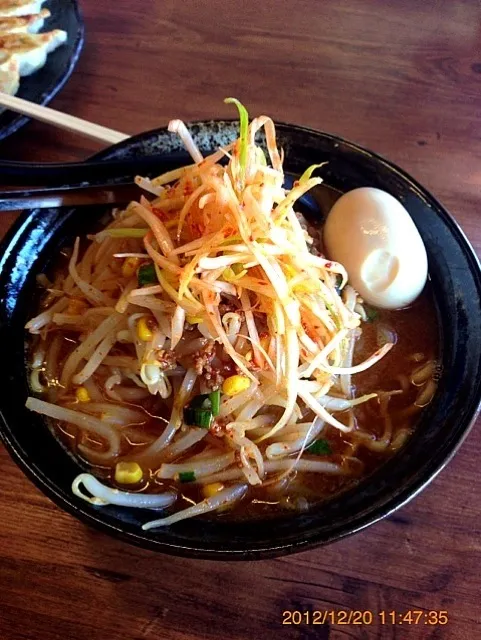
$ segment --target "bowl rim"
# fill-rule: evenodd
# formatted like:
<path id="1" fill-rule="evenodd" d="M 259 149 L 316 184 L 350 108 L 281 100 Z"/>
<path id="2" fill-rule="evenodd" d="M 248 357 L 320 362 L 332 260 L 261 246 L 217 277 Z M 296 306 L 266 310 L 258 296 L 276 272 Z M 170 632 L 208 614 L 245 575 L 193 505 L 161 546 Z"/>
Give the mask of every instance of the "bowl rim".
<path id="1" fill-rule="evenodd" d="M 329 534 L 281 544 L 266 545 L 254 549 L 216 550 L 209 547 L 179 544 L 144 536 L 142 531 L 137 534 L 105 521 L 100 511 L 92 512 L 78 506 L 73 499 L 67 499 L 44 474 L 38 472 L 9 433 L 3 411 L 0 410 L 0 436 L 13 459 L 22 470 L 57 506 L 97 529 L 140 547 L 147 548 L 173 555 L 203 559 L 246 560 L 270 558 L 306 550 L 344 538 L 361 530 L 390 515 L 405 505 L 425 488 L 451 460 L 468 435 L 475 422 L 481 407 L 481 395 L 478 394 L 476 401 L 470 409 L 470 419 L 448 451 L 439 451 L 431 458 L 429 471 L 424 467 L 421 476 L 392 495 L 387 497 L 371 511 L 357 515 L 348 525 L 342 523 Z M 477 255 L 465 234 L 455 219 L 437 199 L 419 183 L 396 164 L 365 148 L 336 135 L 306 127 L 276 121 L 276 130 L 303 133 L 323 138 L 342 145 L 385 165 L 390 171 L 394 171 L 406 183 L 415 188 L 416 193 L 429 203 L 456 236 L 469 263 L 471 272 L 481 286 L 481 265 Z M 107 159 L 116 152 L 160 134 L 166 135 L 167 126 L 140 133 L 94 154 L 89 160 Z M 3 256 L 7 248 L 13 243 L 33 211 L 24 211 L 9 229 L 0 246 L 0 256 Z M 236 119 L 212 119 L 186 123 L 189 127 L 201 125 L 208 126 L 237 123 Z M 4 277 L 2 270 L 2 258 L 0 257 L 0 280 Z"/>

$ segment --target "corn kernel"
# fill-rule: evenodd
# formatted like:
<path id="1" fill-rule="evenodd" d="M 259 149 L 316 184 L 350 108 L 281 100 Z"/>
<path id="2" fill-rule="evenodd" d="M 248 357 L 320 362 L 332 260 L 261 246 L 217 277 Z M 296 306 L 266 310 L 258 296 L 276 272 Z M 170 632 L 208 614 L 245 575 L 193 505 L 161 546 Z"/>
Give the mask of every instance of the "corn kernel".
<path id="1" fill-rule="evenodd" d="M 226 268 L 225 268 L 222 274 L 222 278 L 227 282 L 231 282 L 231 281 L 235 280 L 235 274 L 231 268 L 232 267 L 228 267 Z"/>
<path id="2" fill-rule="evenodd" d="M 90 306 L 84 301 L 78 298 L 70 298 L 66 311 L 67 314 L 72 315 L 80 315 L 84 313 Z"/>
<path id="3" fill-rule="evenodd" d="M 202 323 L 204 319 L 203 318 L 202 316 L 188 315 L 186 317 L 186 321 L 190 324 L 192 325 Z"/>
<path id="4" fill-rule="evenodd" d="M 225 268 L 222 274 L 223 279 L 227 282 L 234 282 L 238 280 L 247 274 L 247 270 L 242 267 L 244 266 L 240 263 L 235 263 L 231 266 Z"/>
<path id="5" fill-rule="evenodd" d="M 210 498 L 212 497 L 219 492 L 223 490 L 224 486 L 223 484 L 219 482 L 214 482 L 216 483 L 211 483 L 204 486 L 202 490 L 202 492 L 205 498 Z"/>
<path id="6" fill-rule="evenodd" d="M 241 375 L 234 375 L 229 377 L 223 382 L 222 389 L 223 393 L 230 396 L 234 396 L 246 390 L 250 387 L 251 382 L 248 377 Z"/>
<path id="7" fill-rule="evenodd" d="M 146 342 L 151 341 L 153 337 L 153 333 L 148 325 L 146 317 L 141 317 L 137 324 L 137 333 L 138 337 L 141 341 Z"/>
<path id="8" fill-rule="evenodd" d="M 142 480 L 143 474 L 142 468 L 135 462 L 120 462 L 116 464 L 115 471 L 115 481 L 120 484 L 137 484 Z"/>
<path id="9" fill-rule="evenodd" d="M 85 387 L 81 386 L 76 389 L 76 397 L 79 403 L 80 402 L 84 402 L 82 403 L 90 402 L 91 399 L 87 389 Z"/>
<path id="10" fill-rule="evenodd" d="M 231 268 L 235 275 L 237 275 L 241 274 L 244 269 L 244 265 L 241 263 L 235 263 L 231 265 Z"/>
<path id="11" fill-rule="evenodd" d="M 134 276 L 138 268 L 140 263 L 140 259 L 136 257 L 127 257 L 124 261 L 122 265 L 122 276 L 131 278 L 130 277 Z"/>
<path id="12" fill-rule="evenodd" d="M 253 357 L 253 353 L 252 350 L 250 350 L 245 354 L 245 358 L 247 361 L 251 361 Z"/>

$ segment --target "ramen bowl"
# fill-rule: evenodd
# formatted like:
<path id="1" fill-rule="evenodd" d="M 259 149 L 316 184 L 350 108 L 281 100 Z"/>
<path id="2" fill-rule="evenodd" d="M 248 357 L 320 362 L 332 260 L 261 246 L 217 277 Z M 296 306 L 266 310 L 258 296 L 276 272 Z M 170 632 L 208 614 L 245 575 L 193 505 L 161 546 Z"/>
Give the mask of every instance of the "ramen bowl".
<path id="1" fill-rule="evenodd" d="M 445 466 L 465 438 L 476 417 L 481 396 L 481 271 L 476 255 L 454 219 L 422 186 L 393 164 L 371 152 L 335 136 L 286 124 L 277 124 L 278 141 L 285 153 L 284 170 L 290 176 L 299 176 L 309 165 L 325 162 L 323 176 L 326 186 L 317 199 L 305 198 L 302 205 L 321 221 L 332 203 L 333 195 L 366 185 L 389 192 L 404 204 L 421 234 L 428 253 L 430 279 L 435 296 L 440 332 L 442 370 L 435 396 L 422 413 L 417 426 L 405 445 L 377 470 L 347 490 L 305 512 L 264 519 L 235 521 L 219 518 L 187 520 L 159 530 L 142 531 L 141 525 L 151 517 L 144 510 L 113 506 L 97 507 L 79 499 L 71 493 L 72 481 L 84 468 L 53 436 L 46 421 L 23 407 L 29 394 L 25 323 L 36 312 L 32 301 L 38 299 L 36 276 L 52 267 L 61 248 L 72 243 L 75 236 L 90 230 L 105 212 L 106 208 L 34 210 L 22 214 L 3 242 L 0 261 L 0 336 L 4 366 L 0 369 L 1 411 L 0 435 L 15 462 L 36 485 L 61 508 L 90 525 L 140 547 L 177 555 L 216 559 L 252 559 L 274 557 L 333 542 L 358 531 L 394 512 L 420 492 Z M 103 151 L 96 159 L 136 161 L 155 154 L 161 164 L 184 165 L 180 141 L 164 129 L 141 134 Z M 239 125 L 230 121 L 209 121 L 189 125 L 195 141 L 204 153 L 236 139 Z"/>

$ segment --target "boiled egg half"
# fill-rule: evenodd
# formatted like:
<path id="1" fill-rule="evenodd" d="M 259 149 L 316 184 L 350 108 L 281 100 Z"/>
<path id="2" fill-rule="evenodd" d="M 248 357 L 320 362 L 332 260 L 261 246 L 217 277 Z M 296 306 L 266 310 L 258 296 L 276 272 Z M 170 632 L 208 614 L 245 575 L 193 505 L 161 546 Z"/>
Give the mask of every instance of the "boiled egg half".
<path id="1" fill-rule="evenodd" d="M 363 187 L 345 193 L 334 205 L 328 215 L 324 228 L 324 246 L 328 258 L 342 264 L 347 271 L 350 283 L 368 304 L 382 308 L 393 309 L 405 307 L 414 301 L 423 290 L 427 277 L 427 256 L 424 244 L 418 231 L 408 212 L 398 200 L 388 193 L 377 188 Z"/>

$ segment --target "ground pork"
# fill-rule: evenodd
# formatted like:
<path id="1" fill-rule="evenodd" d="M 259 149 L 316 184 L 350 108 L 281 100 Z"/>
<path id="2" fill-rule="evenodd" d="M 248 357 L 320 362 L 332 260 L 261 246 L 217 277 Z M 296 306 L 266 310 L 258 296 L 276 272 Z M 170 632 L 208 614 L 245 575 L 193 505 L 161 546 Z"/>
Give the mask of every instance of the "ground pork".
<path id="1" fill-rule="evenodd" d="M 161 349 L 157 350 L 155 354 L 157 362 L 159 363 L 162 370 L 166 371 L 174 369 L 177 365 L 175 352 L 172 350 Z"/>
<path id="2" fill-rule="evenodd" d="M 193 360 L 196 373 L 200 376 L 206 371 L 206 367 L 210 365 L 212 361 L 215 356 L 215 343 L 213 340 L 209 340 L 204 346 L 193 354 Z"/>

